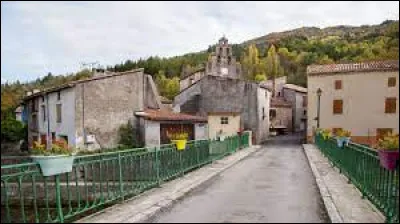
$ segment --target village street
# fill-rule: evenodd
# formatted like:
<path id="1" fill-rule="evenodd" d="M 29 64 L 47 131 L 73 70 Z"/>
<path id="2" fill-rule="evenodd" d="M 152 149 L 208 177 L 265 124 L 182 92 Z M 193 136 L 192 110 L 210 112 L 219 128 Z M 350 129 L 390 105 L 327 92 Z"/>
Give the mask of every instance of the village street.
<path id="1" fill-rule="evenodd" d="M 178 222 L 277 222 L 329 222 L 311 170 L 303 151 L 299 137 L 298 136 L 280 136 L 266 144 L 258 151 L 193 191 L 169 209 L 152 218 L 149 222 L 165 222 L 169 223 Z"/>

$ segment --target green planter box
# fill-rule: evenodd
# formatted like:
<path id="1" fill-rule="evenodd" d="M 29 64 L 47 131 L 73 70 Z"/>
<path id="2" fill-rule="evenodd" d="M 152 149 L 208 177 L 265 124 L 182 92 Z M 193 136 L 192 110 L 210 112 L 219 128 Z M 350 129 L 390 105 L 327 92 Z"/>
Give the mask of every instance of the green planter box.
<path id="1" fill-rule="evenodd" d="M 74 156 L 62 155 L 58 155 L 60 156 L 31 156 L 31 157 L 33 161 L 34 162 L 38 163 L 41 169 L 43 176 L 53 176 L 59 174 L 65 173 L 72 172 L 73 163 L 74 159 Z"/>

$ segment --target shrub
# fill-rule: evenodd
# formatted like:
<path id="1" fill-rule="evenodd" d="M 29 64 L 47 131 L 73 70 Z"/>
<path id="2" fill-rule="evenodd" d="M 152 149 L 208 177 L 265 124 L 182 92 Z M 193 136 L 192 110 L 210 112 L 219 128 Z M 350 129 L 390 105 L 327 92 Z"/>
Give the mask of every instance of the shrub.
<path id="1" fill-rule="evenodd" d="M 140 147 L 140 145 L 137 140 L 136 137 L 135 131 L 133 128 L 132 124 L 129 122 L 127 124 L 123 125 L 119 128 L 119 140 L 120 148 L 135 148 Z"/>
<path id="2" fill-rule="evenodd" d="M 383 137 L 383 138 L 378 140 L 378 142 L 376 146 L 377 149 L 382 150 L 391 150 L 396 151 L 394 150 L 399 150 L 399 136 L 398 134 L 394 134 L 388 133 L 388 134 Z"/>

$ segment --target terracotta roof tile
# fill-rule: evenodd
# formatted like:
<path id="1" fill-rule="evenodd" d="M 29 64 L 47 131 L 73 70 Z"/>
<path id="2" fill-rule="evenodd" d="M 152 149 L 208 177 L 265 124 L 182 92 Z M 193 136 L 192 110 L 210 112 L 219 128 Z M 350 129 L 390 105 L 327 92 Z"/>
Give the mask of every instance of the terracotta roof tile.
<path id="1" fill-rule="evenodd" d="M 180 113 L 176 113 L 171 111 L 163 110 L 158 110 L 148 109 L 143 112 L 136 112 L 136 115 L 139 116 L 147 118 L 150 120 L 161 121 L 189 121 L 201 123 L 206 123 L 207 119 L 203 117 L 190 115 L 188 114 Z"/>
<path id="2" fill-rule="evenodd" d="M 333 73 L 357 72 L 361 72 L 384 71 L 399 71 L 399 60 L 387 60 L 385 61 L 373 61 L 357 63 L 341 64 L 314 65 L 307 66 L 307 75 L 313 75 Z"/>

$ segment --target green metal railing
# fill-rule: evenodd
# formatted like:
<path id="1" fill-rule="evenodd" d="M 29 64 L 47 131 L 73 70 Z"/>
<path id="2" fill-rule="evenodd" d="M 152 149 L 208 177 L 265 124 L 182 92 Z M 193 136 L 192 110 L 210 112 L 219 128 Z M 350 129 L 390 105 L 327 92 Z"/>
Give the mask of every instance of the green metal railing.
<path id="1" fill-rule="evenodd" d="M 139 194 L 144 191 L 159 185 L 163 182 L 180 176 L 190 171 L 234 152 L 239 149 L 248 147 L 248 132 L 243 135 L 228 137 L 223 141 L 207 140 L 189 141 L 185 150 L 177 151 L 174 144 L 163 145 L 159 148 L 149 148 L 144 152 L 137 153 L 137 149 L 81 156 L 74 158 L 73 172 L 49 177 L 43 177 L 37 164 L 33 163 L 26 163 L 1 166 L 1 223 L 32 222 L 70 222 L 90 213 L 101 209 L 114 203 Z"/>
<path id="2" fill-rule="evenodd" d="M 342 148 L 338 147 L 335 139 L 332 138 L 324 140 L 319 134 L 315 138 L 315 143 L 321 151 L 339 170 L 342 173 L 348 178 L 349 182 L 353 183 L 360 191 L 364 197 L 370 200 L 386 217 L 386 222 L 392 223 L 395 222 L 399 222 L 399 167 L 394 171 L 389 171 L 380 166 L 379 158 L 376 150 L 362 145 L 351 142 Z"/>

